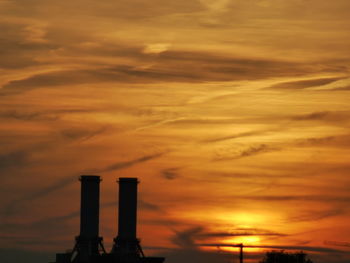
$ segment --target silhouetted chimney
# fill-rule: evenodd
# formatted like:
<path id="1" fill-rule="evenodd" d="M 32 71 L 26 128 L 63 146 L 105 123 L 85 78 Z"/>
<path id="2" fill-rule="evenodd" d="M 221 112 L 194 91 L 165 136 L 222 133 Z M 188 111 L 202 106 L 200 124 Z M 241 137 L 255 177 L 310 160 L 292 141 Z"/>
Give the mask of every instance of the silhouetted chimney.
<path id="1" fill-rule="evenodd" d="M 137 186 L 138 182 L 137 178 L 119 178 L 119 198 L 118 221 L 118 238 L 122 239 L 131 240 L 135 240 L 137 237 L 136 233 L 137 229 Z"/>
<path id="2" fill-rule="evenodd" d="M 93 263 L 98 262 L 102 255 L 106 254 L 102 241 L 102 237 L 99 237 L 99 207 L 100 185 L 101 180 L 99 176 L 91 175 L 82 175 L 79 179 L 81 182 L 81 192 L 80 227 L 80 235 L 76 237 L 76 242 L 73 250 L 69 252 L 56 254 L 56 263 Z M 104 254 L 99 254 L 101 250 Z"/>
<path id="3" fill-rule="evenodd" d="M 81 185 L 81 199 L 80 222 L 80 237 L 85 239 L 89 239 L 91 240 L 99 236 L 99 206 L 100 184 L 101 180 L 99 176 L 92 176 L 84 175 L 80 177 Z M 94 244 L 93 250 L 98 250 L 98 244 Z"/>
<path id="4" fill-rule="evenodd" d="M 139 241 L 136 236 L 137 214 L 137 188 L 138 182 L 137 178 L 119 178 L 119 197 L 118 222 L 118 236 L 114 239 L 115 243 L 112 251 L 115 255 L 121 261 L 135 261 L 142 256 L 144 256 L 140 246 Z"/>
<path id="5" fill-rule="evenodd" d="M 90 262 L 92 257 L 99 255 L 99 245 L 101 245 L 102 239 L 99 235 L 99 207 L 100 185 L 101 180 L 99 176 L 91 175 L 83 175 L 80 177 L 81 185 L 81 199 L 80 222 L 80 235 L 76 238 L 77 262 Z"/>

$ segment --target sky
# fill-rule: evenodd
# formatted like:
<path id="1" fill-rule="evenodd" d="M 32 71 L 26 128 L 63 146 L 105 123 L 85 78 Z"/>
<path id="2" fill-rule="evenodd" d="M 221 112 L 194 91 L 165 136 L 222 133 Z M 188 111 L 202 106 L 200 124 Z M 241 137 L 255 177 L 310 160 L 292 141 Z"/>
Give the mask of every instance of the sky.
<path id="1" fill-rule="evenodd" d="M 304 250 L 315 263 L 344 263 L 350 260 L 349 158 L 350 150 L 350 24 L 348 0 L 181 0 L 174 1 L 144 0 L 93 1 L 89 0 L 0 0 L 0 257 L 4 263 L 37 263 L 54 261 L 55 254 L 73 248 L 75 236 L 79 234 L 80 185 L 78 179 L 80 174 L 97 174 L 102 176 L 101 193 L 100 233 L 108 250 L 117 232 L 116 198 L 118 177 L 139 177 L 139 195 L 138 234 L 147 255 L 164 255 L 167 263 L 214 262 L 238 262 L 237 249 L 220 247 L 215 245 L 243 243 L 261 248 L 245 248 L 246 262 L 257 263 L 268 249 Z"/>

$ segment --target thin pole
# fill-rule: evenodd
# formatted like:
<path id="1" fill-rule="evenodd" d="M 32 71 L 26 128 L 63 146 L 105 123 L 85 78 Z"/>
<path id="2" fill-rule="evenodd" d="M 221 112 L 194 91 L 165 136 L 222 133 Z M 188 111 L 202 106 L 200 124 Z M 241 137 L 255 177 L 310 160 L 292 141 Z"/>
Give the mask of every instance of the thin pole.
<path id="1" fill-rule="evenodd" d="M 240 244 L 240 255 L 239 260 L 240 258 L 240 263 L 243 263 L 243 244 Z"/>

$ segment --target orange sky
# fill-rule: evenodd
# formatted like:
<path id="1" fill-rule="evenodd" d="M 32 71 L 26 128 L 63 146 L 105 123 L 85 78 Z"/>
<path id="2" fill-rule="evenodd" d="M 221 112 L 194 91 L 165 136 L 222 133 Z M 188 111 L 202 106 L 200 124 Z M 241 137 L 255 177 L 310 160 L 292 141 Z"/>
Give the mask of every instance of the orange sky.
<path id="1" fill-rule="evenodd" d="M 103 176 L 101 203 L 101 233 L 108 249 L 116 232 L 116 208 L 111 204 L 116 198 L 116 177 L 131 176 L 140 178 L 139 234 L 147 254 L 165 254 L 169 263 L 184 262 L 227 262 L 232 259 L 225 251 L 198 249 L 195 243 L 244 243 L 252 245 L 291 246 L 305 248 L 316 263 L 349 263 L 349 247 L 333 246 L 327 241 L 350 242 L 349 211 L 350 98 L 349 54 L 350 42 L 350 0 L 184 0 L 172 1 L 148 0 L 116 1 L 0 0 L 0 169 L 1 175 L 0 196 L 0 256 L 10 257 L 9 262 L 20 262 L 13 259 L 13 252 L 33 262 L 54 258 L 54 254 L 73 247 L 74 237 L 79 232 L 79 174 L 94 173 Z M 247 249 L 247 262 L 257 263 L 266 249 Z"/>

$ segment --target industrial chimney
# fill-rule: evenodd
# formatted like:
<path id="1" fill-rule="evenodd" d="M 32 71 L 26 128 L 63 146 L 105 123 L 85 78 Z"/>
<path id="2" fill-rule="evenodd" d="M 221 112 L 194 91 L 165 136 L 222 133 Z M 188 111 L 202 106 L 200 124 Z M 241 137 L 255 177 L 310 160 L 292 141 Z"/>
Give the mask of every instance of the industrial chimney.
<path id="1" fill-rule="evenodd" d="M 100 257 L 100 250 L 105 251 L 102 242 L 102 237 L 99 237 L 99 207 L 100 185 L 101 180 L 99 176 L 91 175 L 82 175 L 79 179 L 81 182 L 81 194 L 80 217 L 80 234 L 76 238 L 76 243 L 72 252 L 62 253 L 56 254 L 56 263 L 87 263 L 96 262 L 96 258 Z"/>
<path id="2" fill-rule="evenodd" d="M 89 258 L 99 255 L 99 246 L 103 240 L 99 235 L 99 207 L 100 185 L 101 180 L 99 176 L 89 175 L 84 175 L 80 177 L 81 185 L 81 199 L 80 222 L 80 235 L 76 239 L 76 244 L 78 255 L 78 262 L 89 262 Z"/>
<path id="3" fill-rule="evenodd" d="M 137 188 L 138 182 L 137 178 L 119 178 L 119 197 L 118 222 L 118 234 L 114 241 L 115 243 L 111 253 L 115 254 L 119 258 L 127 258 L 134 261 L 138 258 L 143 257 L 143 253 L 138 239 L 136 234 L 137 216 Z"/>
<path id="4" fill-rule="evenodd" d="M 146 257 L 143 252 L 140 243 L 140 241 L 137 237 L 137 187 L 139 182 L 137 178 L 124 178 L 126 177 L 118 179 L 119 187 L 119 198 L 118 221 L 118 234 L 114 241 L 114 245 L 111 254 L 113 257 L 113 262 L 124 263 L 163 263 L 166 258 L 160 257 Z"/>
<path id="5" fill-rule="evenodd" d="M 118 221 L 118 238 L 125 240 L 136 240 L 137 208 L 137 186 L 138 182 L 137 178 L 120 178 L 118 182 L 119 182 L 119 198 Z"/>

